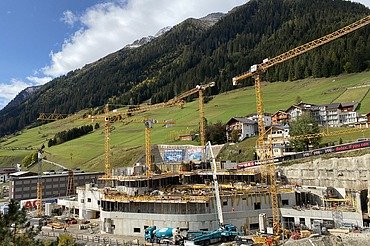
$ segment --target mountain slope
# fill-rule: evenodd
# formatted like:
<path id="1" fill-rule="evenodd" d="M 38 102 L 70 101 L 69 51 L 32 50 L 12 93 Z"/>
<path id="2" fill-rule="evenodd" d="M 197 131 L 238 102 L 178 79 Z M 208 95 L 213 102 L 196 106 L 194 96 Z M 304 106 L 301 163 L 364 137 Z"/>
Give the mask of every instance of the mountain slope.
<path id="1" fill-rule="evenodd" d="M 91 123 L 91 120 L 81 119 L 85 111 L 81 111 L 78 115 L 30 129 L 24 130 L 20 133 L 7 139 L 2 139 L 1 146 L 26 147 L 30 146 L 38 148 L 45 143 L 45 154 L 48 160 L 56 162 L 68 167 L 79 167 L 85 170 L 103 170 L 104 162 L 104 132 L 102 127 L 87 135 L 49 148 L 47 144 L 47 139 L 53 138 L 56 133 Z M 275 112 L 280 109 L 286 109 L 296 102 L 297 95 L 305 102 L 317 104 L 330 103 L 343 93 L 349 87 L 370 85 L 370 72 L 342 75 L 337 77 L 314 79 L 313 78 L 289 82 L 263 83 L 264 104 L 266 112 Z M 173 120 L 177 123 L 168 128 L 155 124 L 151 132 L 152 138 L 152 144 L 200 144 L 196 142 L 182 142 L 174 141 L 174 137 L 179 135 L 197 131 L 199 119 L 198 100 L 184 104 L 184 108 L 174 107 L 155 110 L 141 114 L 126 121 L 141 121 L 145 116 L 159 120 Z M 144 124 L 140 123 L 129 123 L 117 122 L 112 125 L 110 137 L 112 158 L 112 166 L 119 167 L 134 164 L 139 158 L 145 154 L 144 147 L 145 143 Z M 242 116 L 256 112 L 254 88 L 251 86 L 219 94 L 205 105 L 205 115 L 207 122 L 214 123 L 219 121 L 226 123 L 231 117 Z M 0 149 L 0 166 L 8 166 L 16 163 L 20 163 L 24 156 L 29 155 L 30 151 L 20 151 L 4 150 Z M 350 140 L 354 141 L 358 138 L 370 137 L 370 129 L 353 135 L 334 136 L 329 140 L 338 142 L 340 137 L 345 142 Z M 241 148 L 240 161 L 253 159 L 253 148 L 255 144 L 255 139 L 249 139 L 247 148 Z M 370 93 L 361 101 L 360 113 L 367 113 L 370 106 Z M 43 162 L 43 170 L 56 169 L 52 167 L 46 167 Z M 353 94 L 353 98 L 347 98 L 351 100 L 356 100 L 358 96 Z M 290 91 L 290 94 L 278 93 L 283 91 Z M 105 124 L 101 120 L 99 125 Z"/>
<path id="2" fill-rule="evenodd" d="M 248 69 L 250 65 L 260 62 L 267 57 L 272 57 L 298 45 L 326 34 L 369 14 L 370 10 L 359 4 L 340 0 L 273 0 L 253 0 L 242 6 L 234 9 L 215 24 L 210 26 L 208 21 L 189 19 L 174 27 L 163 35 L 136 49 L 123 49 L 82 68 L 71 72 L 48 83 L 17 107 L 6 107 L 0 111 L 0 136 L 11 133 L 35 122 L 39 112 L 72 113 L 82 109 L 100 106 L 108 102 L 119 104 L 137 104 L 151 98 L 152 103 L 167 100 L 179 93 L 203 82 L 216 81 L 216 87 L 211 89 L 214 94 L 232 89 L 230 78 Z M 370 28 L 366 27 L 334 42 L 271 69 L 265 76 L 269 81 L 284 80 L 292 80 L 312 76 L 318 77 L 336 75 L 345 72 L 360 72 L 370 67 Z M 251 84 L 252 80 L 247 80 L 244 84 Z"/>

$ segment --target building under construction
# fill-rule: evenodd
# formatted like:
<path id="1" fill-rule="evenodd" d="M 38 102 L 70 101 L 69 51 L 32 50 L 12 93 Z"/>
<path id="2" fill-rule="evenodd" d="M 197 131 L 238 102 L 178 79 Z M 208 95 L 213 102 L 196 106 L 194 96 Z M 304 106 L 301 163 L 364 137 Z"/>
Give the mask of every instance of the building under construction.
<path id="1" fill-rule="evenodd" d="M 98 187 L 98 185 L 90 184 L 77 188 L 77 197 L 72 199 L 59 199 L 58 204 L 66 207 L 73 208 L 78 212 L 80 219 L 100 218 L 101 232 L 127 236 L 142 236 L 146 227 L 154 225 L 160 228 L 165 227 L 177 227 L 184 230 L 203 230 L 210 231 L 218 228 L 217 208 L 211 170 L 197 170 L 189 172 L 153 175 L 149 177 L 142 175 L 113 177 L 113 187 Z M 338 189 L 322 187 L 298 187 L 282 186 L 279 190 L 280 209 L 284 228 L 292 228 L 299 223 L 311 228 L 313 220 L 320 220 L 329 228 L 339 224 L 348 223 L 359 226 L 363 224 L 359 194 L 349 192 L 344 189 Z M 260 185 L 260 175 L 257 169 L 252 168 L 245 170 L 219 170 L 217 174 L 220 185 L 220 196 L 222 204 L 222 211 L 225 223 L 230 223 L 238 227 L 240 231 L 247 232 L 266 229 L 271 223 L 271 200 L 268 188 Z M 261 223 L 260 214 L 266 215 L 266 223 Z"/>

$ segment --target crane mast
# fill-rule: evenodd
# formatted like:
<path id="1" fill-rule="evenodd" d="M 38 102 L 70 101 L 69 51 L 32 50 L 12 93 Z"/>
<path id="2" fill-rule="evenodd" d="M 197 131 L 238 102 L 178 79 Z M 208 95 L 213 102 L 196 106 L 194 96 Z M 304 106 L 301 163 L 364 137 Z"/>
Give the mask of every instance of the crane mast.
<path id="1" fill-rule="evenodd" d="M 42 192 L 43 194 L 42 179 L 41 177 L 42 173 L 42 166 L 41 168 L 43 156 L 42 151 L 43 147 L 41 147 L 38 151 L 37 155 L 38 161 L 38 168 L 37 187 L 37 205 L 36 216 L 38 217 L 42 217 L 43 213 L 43 211 L 42 206 L 43 208 L 42 201 Z"/>
<path id="2" fill-rule="evenodd" d="M 108 179 L 111 178 L 111 172 L 110 153 L 110 120 L 108 115 L 109 111 L 109 109 L 108 104 L 107 104 L 104 109 L 105 117 L 104 127 L 105 141 L 105 173 L 104 178 Z"/>
<path id="3" fill-rule="evenodd" d="M 261 88 L 261 76 L 269 68 L 283 62 L 305 53 L 311 50 L 328 43 L 367 25 L 370 23 L 370 15 L 329 34 L 292 49 L 271 59 L 265 59 L 263 63 L 251 66 L 249 71 L 232 79 L 233 84 L 236 85 L 241 80 L 251 77 L 253 77 L 255 81 L 256 101 L 256 107 L 258 118 L 258 124 L 259 134 L 257 142 L 257 147 L 260 152 L 259 158 L 263 167 L 261 168 L 262 176 L 268 176 L 270 180 L 270 191 L 272 211 L 273 221 L 273 231 L 274 235 L 279 234 L 280 228 L 280 217 L 276 179 L 275 166 L 270 160 L 272 159 L 271 146 L 272 142 L 268 143 L 264 140 L 267 137 L 263 120 L 264 115 L 263 108 L 263 102 Z"/>
<path id="4" fill-rule="evenodd" d="M 214 191 L 215 189 L 215 194 L 217 210 L 218 218 L 219 222 L 219 226 L 222 227 L 224 225 L 224 221 L 223 216 L 221 202 L 219 190 L 219 188 L 217 176 L 217 167 L 210 140 L 208 143 L 208 145 L 212 160 L 212 168 L 213 172 L 212 172 Z"/>

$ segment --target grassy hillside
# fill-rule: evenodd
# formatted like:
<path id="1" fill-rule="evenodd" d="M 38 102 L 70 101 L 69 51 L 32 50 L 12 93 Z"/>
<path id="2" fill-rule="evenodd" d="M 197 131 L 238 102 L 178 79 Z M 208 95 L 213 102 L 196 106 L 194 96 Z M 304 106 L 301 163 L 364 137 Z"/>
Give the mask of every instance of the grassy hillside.
<path id="1" fill-rule="evenodd" d="M 263 87 L 263 94 L 265 111 L 272 113 L 280 109 L 286 109 L 296 101 L 297 95 L 305 102 L 317 104 L 329 103 L 339 98 L 350 87 L 370 84 L 370 72 L 345 75 L 339 77 L 320 79 L 308 79 L 290 82 L 266 83 Z M 46 157 L 50 160 L 71 167 L 79 167 L 85 170 L 103 170 L 104 156 L 104 142 L 103 121 L 100 128 L 83 137 L 46 149 Z M 143 113 L 128 120 L 141 121 L 144 116 L 160 120 L 175 120 L 176 124 L 171 127 L 166 128 L 157 123 L 152 130 L 152 144 L 174 144 L 179 142 L 174 141 L 174 136 L 196 129 L 198 124 L 198 102 L 194 101 L 186 104 L 183 109 L 175 107 Z M 130 165 L 144 154 L 144 123 L 136 123 L 118 122 L 113 124 L 111 133 L 112 165 L 116 167 Z M 205 111 L 208 122 L 227 121 L 234 116 L 243 116 L 255 112 L 255 96 L 253 87 L 247 87 L 221 94 L 216 96 L 206 104 Z M 46 124 L 40 127 L 25 130 L 21 133 L 1 140 L 1 146 L 39 147 L 58 132 L 87 124 L 92 124 L 90 120 L 82 119 L 81 115 L 85 112 L 81 112 L 69 118 Z M 22 160 L 31 151 L 20 151 L 0 150 L 0 165 L 6 166 Z M 349 101 L 354 101 L 363 98 L 359 112 L 368 114 L 370 107 L 370 94 L 363 95 L 356 89 L 357 93 L 345 93 L 345 98 Z M 241 144 L 233 146 L 234 151 L 242 150 L 244 158 L 251 159 L 254 142 L 253 138 Z M 363 136 L 370 137 L 370 130 L 363 133 L 354 134 L 350 136 L 340 136 L 327 139 L 327 141 L 338 141 L 340 137 L 346 142 Z M 226 153 L 223 158 L 230 158 Z M 224 83 L 231 83 L 229 80 Z"/>

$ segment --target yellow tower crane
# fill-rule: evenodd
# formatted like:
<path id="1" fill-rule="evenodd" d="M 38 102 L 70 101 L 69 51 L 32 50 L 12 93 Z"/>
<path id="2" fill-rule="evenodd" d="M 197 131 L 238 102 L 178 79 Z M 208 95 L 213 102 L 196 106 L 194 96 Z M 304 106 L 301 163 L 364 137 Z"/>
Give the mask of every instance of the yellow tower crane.
<path id="1" fill-rule="evenodd" d="M 175 124 L 175 122 L 170 120 L 160 121 L 152 119 L 146 119 L 145 121 L 144 119 L 145 129 L 145 153 L 146 159 L 145 157 L 147 169 L 146 175 L 149 176 L 151 175 L 154 170 L 152 161 L 151 146 L 151 130 L 153 126 L 153 124 L 163 124 L 168 125 Z"/>
<path id="2" fill-rule="evenodd" d="M 370 22 L 370 16 L 361 19 L 332 33 L 299 46 L 275 57 L 271 59 L 266 59 L 260 64 L 253 65 L 248 72 L 233 78 L 233 84 L 236 85 L 241 80 L 251 77 L 253 77 L 255 81 L 256 103 L 258 118 L 258 126 L 259 134 L 257 142 L 257 146 L 260 151 L 260 161 L 266 166 L 261 170 L 267 171 L 270 181 L 270 190 L 272 207 L 273 225 L 273 229 L 274 235 L 279 234 L 280 229 L 280 216 L 278 204 L 278 197 L 276 183 L 276 176 L 274 163 L 270 161 L 272 158 L 270 148 L 270 144 L 265 143 L 264 139 L 266 136 L 265 128 L 263 118 L 263 102 L 261 90 L 261 75 L 269 68 L 283 62 L 293 58 L 309 51 L 339 38 L 356 30 L 369 24 Z"/>
<path id="3" fill-rule="evenodd" d="M 199 93 L 199 116 L 200 138 L 200 145 L 204 147 L 206 142 L 205 137 L 205 126 L 204 103 L 204 91 L 208 88 L 213 87 L 215 86 L 215 82 L 210 82 L 210 83 L 199 85 L 187 91 L 182 93 L 166 102 L 150 105 L 142 106 L 135 108 L 134 108 L 127 110 L 127 114 L 130 115 L 155 109 L 168 107 L 180 104 L 181 106 L 184 102 L 184 99 L 191 95 L 198 93 Z"/>

